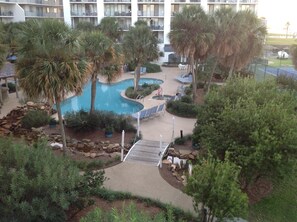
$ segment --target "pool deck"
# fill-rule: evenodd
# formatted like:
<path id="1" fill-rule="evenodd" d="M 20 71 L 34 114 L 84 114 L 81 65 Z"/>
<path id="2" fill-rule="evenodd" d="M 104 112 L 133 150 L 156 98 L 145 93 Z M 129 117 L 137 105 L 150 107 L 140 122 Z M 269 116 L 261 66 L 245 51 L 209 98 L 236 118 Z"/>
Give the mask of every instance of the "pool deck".
<path id="1" fill-rule="evenodd" d="M 182 130 L 184 135 L 192 133 L 193 128 L 196 121 L 195 119 L 181 118 L 175 116 L 173 121 L 173 116 L 165 111 L 164 114 L 159 115 L 145 120 L 140 120 L 140 130 L 143 136 L 143 139 L 152 140 L 159 140 L 162 135 L 162 141 L 171 142 L 172 138 L 180 136 L 180 131 Z M 186 72 L 186 70 L 180 70 L 176 67 L 177 68 L 167 67 L 162 67 L 162 72 L 156 73 L 149 73 L 140 75 L 143 78 L 155 78 L 160 79 L 164 81 L 161 85 L 162 89 L 164 95 L 170 95 L 174 96 L 176 94 L 178 87 L 182 85 L 182 84 L 175 80 L 175 77 L 181 74 Z M 1 109 L 0 118 L 6 115 L 13 109 L 21 105 L 17 98 L 15 93 L 13 93 L 8 95 L 8 99 L 4 103 Z M 165 102 L 165 100 L 158 100 L 151 98 L 157 94 L 157 90 L 150 95 L 138 101 L 144 105 L 144 108 L 149 108 L 154 106 L 159 105 Z M 116 80 L 118 81 L 133 78 L 133 74 L 129 73 L 124 73 Z M 22 98 L 22 94 L 20 91 L 20 98 Z M 99 77 L 100 81 L 102 80 L 102 77 Z M 174 133 L 173 130 L 173 124 L 174 126 Z"/>

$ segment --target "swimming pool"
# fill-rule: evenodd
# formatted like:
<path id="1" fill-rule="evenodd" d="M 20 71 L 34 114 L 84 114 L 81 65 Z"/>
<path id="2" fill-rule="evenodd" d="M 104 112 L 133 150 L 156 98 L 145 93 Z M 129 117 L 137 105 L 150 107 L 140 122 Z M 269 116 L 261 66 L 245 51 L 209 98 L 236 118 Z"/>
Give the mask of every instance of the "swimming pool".
<path id="1" fill-rule="evenodd" d="M 97 82 L 96 95 L 95 105 L 95 109 L 98 110 L 112 111 L 118 114 L 131 114 L 137 112 L 142 109 L 143 109 L 143 105 L 137 102 L 126 99 L 121 96 L 121 92 L 131 86 L 133 86 L 133 79 L 129 79 L 113 84 L 106 84 Z M 78 111 L 82 109 L 88 111 L 90 110 L 91 98 L 91 82 L 89 82 L 84 88 L 82 95 L 72 97 L 65 100 L 61 103 L 62 116 L 67 112 Z M 144 83 L 153 84 L 160 84 L 164 82 L 161 80 L 149 78 L 141 78 L 139 82 L 140 85 Z"/>

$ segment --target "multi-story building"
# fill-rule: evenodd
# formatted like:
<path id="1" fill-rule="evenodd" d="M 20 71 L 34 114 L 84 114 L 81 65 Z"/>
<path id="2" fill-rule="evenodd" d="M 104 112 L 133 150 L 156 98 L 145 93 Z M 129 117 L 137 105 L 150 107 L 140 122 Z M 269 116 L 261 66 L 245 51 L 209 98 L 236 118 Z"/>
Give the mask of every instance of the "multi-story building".
<path id="1" fill-rule="evenodd" d="M 164 52 L 165 56 L 160 61 L 167 61 L 171 50 L 168 35 L 170 28 L 171 19 L 176 13 L 181 12 L 183 8 L 192 5 L 200 5 L 206 12 L 211 13 L 222 7 L 231 7 L 236 11 L 248 9 L 257 12 L 258 0 L 0 0 L 0 17 L 3 22 L 17 21 L 21 21 L 25 19 L 36 18 L 52 18 L 63 19 L 68 24 L 74 27 L 81 21 L 88 21 L 97 26 L 103 17 L 115 17 L 118 21 L 123 31 L 128 31 L 130 26 L 139 20 L 146 21 L 159 40 L 160 50 Z M 23 13 L 23 17 L 19 15 Z"/>

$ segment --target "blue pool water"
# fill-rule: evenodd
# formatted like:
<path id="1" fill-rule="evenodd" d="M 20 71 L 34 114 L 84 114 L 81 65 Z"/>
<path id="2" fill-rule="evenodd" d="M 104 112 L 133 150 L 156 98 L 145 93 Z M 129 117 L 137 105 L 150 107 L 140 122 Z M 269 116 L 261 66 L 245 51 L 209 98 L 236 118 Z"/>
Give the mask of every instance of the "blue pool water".
<path id="1" fill-rule="evenodd" d="M 113 84 L 106 84 L 97 82 L 96 94 L 95 109 L 98 110 L 112 111 L 118 114 L 131 114 L 137 112 L 142 109 L 143 109 L 143 105 L 137 102 L 132 101 L 124 98 L 120 95 L 122 91 L 131 86 L 133 86 L 133 79 L 129 79 Z M 89 82 L 84 88 L 82 95 L 72 97 L 65 100 L 61 103 L 62 116 L 67 112 L 78 111 L 82 109 L 89 111 L 91 102 L 91 83 Z M 164 82 L 162 80 L 147 78 L 141 78 L 139 82 L 140 85 L 144 83 L 153 84 L 160 84 Z"/>

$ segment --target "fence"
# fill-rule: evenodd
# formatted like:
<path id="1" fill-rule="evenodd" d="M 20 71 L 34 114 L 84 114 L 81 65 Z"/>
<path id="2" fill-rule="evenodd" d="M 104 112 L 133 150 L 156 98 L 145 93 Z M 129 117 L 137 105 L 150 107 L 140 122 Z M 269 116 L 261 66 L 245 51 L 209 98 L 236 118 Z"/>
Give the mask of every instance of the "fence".
<path id="1" fill-rule="evenodd" d="M 293 77 L 297 79 L 297 70 L 296 70 L 292 67 L 275 67 L 264 64 L 256 63 L 252 64 L 250 64 L 248 68 L 249 71 L 255 74 L 255 78 L 258 80 L 264 80 L 269 78 L 273 78 L 279 75 L 284 75 Z"/>

